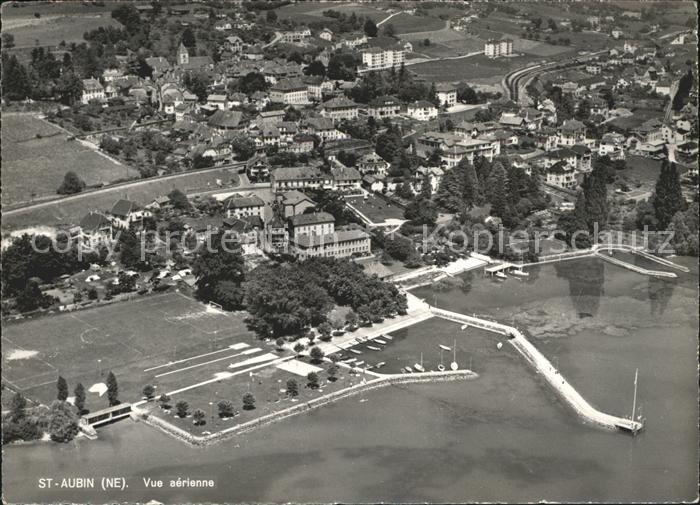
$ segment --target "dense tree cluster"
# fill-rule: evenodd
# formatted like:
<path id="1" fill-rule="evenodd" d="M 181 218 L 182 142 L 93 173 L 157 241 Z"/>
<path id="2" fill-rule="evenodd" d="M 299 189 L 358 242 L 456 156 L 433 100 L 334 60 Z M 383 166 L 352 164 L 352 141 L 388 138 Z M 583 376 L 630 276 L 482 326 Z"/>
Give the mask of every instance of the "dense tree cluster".
<path id="1" fill-rule="evenodd" d="M 431 101 L 436 98 L 434 85 L 429 85 L 424 82 L 415 80 L 412 74 L 402 65 L 397 71 L 394 67 L 388 72 L 369 72 L 363 76 L 359 83 L 348 92 L 349 96 L 354 100 L 363 103 L 368 103 L 378 97 L 386 95 L 392 95 L 405 102 L 412 102 L 418 100 L 427 100 Z"/>
<path id="2" fill-rule="evenodd" d="M 192 271 L 197 279 L 196 288 L 197 295 L 201 300 L 219 303 L 223 307 L 228 310 L 234 310 L 241 307 L 244 294 L 242 283 L 245 277 L 245 267 L 243 258 L 238 245 L 231 241 L 232 237 L 221 234 L 211 235 L 211 244 L 202 244 L 192 265 Z"/>
<path id="3" fill-rule="evenodd" d="M 666 230 L 675 214 L 680 211 L 685 210 L 686 204 L 685 200 L 683 196 L 678 171 L 675 163 L 669 163 L 666 159 L 662 162 L 660 173 L 655 188 L 655 192 L 653 200 L 653 204 L 655 215 L 657 222 L 657 229 L 662 230 Z"/>
<path id="4" fill-rule="evenodd" d="M 352 307 L 366 322 L 405 312 L 406 300 L 396 287 L 373 277 L 368 277 L 360 266 L 349 261 L 330 258 L 313 258 L 302 262 L 286 264 L 262 265 L 250 272 L 245 283 L 245 304 L 250 314 L 249 325 L 261 336 L 301 335 L 309 326 L 316 326 L 324 322 L 328 313 L 334 304 Z"/>
<path id="5" fill-rule="evenodd" d="M 452 169 L 447 170 L 441 181 L 435 196 L 436 204 L 452 213 L 466 214 L 471 208 L 487 203 L 491 204 L 491 214 L 502 219 L 504 226 L 510 228 L 516 226 L 533 211 L 544 208 L 546 203 L 536 177 L 526 174 L 523 169 L 510 165 L 507 159 L 496 159 L 492 162 L 482 157 L 477 157 L 473 164 L 464 159 Z"/>
<path id="6" fill-rule="evenodd" d="M 602 163 L 595 163 L 592 172 L 584 177 L 582 188 L 577 197 L 574 210 L 563 214 L 559 220 L 559 226 L 566 234 L 567 241 L 575 239 L 577 247 L 590 247 L 590 236 L 580 232 L 593 233 L 596 227 L 601 231 L 607 228 L 609 209 L 609 203 L 607 197 L 607 186 L 606 165 Z"/>

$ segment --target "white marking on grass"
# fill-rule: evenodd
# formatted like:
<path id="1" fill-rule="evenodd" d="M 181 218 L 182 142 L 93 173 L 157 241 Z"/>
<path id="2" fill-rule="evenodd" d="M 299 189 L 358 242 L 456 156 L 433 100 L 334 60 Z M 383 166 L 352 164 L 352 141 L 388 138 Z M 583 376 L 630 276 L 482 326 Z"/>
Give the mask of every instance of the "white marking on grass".
<path id="1" fill-rule="evenodd" d="M 11 360 L 20 360 L 32 358 L 38 355 L 38 351 L 32 350 L 13 350 L 6 356 L 6 360 L 10 361 Z"/>
<path id="2" fill-rule="evenodd" d="M 270 353 L 266 354 L 247 359 L 241 362 L 229 364 L 228 368 L 238 368 L 242 366 L 246 366 L 252 364 L 259 363 L 265 361 L 269 361 L 278 358 L 278 356 Z"/>
<path id="3" fill-rule="evenodd" d="M 244 352 L 216 359 L 201 363 L 178 369 L 162 373 L 155 376 L 157 378 L 175 373 L 189 370 L 195 368 L 224 360 L 233 358 L 249 354 L 260 351 L 261 350 L 256 348 L 244 351 Z"/>
<path id="4" fill-rule="evenodd" d="M 274 361 L 265 363 L 231 373 L 228 378 L 238 375 L 244 374 L 249 372 L 282 362 L 294 358 L 290 356 L 291 357 L 284 357 Z M 205 385 L 216 382 L 222 380 L 218 378 L 214 378 L 176 390 L 166 393 L 170 396 L 199 387 Z"/>
<path id="5" fill-rule="evenodd" d="M 221 349 L 207 353 L 202 354 L 178 360 L 155 366 L 150 368 L 144 369 L 144 372 L 146 372 L 165 367 L 170 366 L 192 360 L 211 355 L 232 350 L 237 350 L 249 347 L 249 345 L 245 343 L 238 343 L 230 345 L 226 348 Z"/>

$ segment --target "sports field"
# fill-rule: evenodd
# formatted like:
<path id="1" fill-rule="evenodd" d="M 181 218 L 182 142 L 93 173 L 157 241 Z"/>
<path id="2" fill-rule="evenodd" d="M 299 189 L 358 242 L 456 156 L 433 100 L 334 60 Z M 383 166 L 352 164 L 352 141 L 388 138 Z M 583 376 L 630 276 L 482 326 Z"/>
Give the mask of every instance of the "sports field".
<path id="1" fill-rule="evenodd" d="M 137 170 L 112 160 L 78 141 L 68 141 L 69 135 L 63 130 L 40 118 L 30 114 L 4 114 L 1 127 L 2 143 L 2 206 L 31 201 L 32 199 L 55 195 L 67 171 L 73 171 L 89 185 L 138 176 Z"/>
<path id="2" fill-rule="evenodd" d="M 122 402 L 140 400 L 143 386 L 161 381 L 168 390 L 175 390 L 212 378 L 212 371 L 226 370 L 225 360 L 241 352 L 235 349 L 252 348 L 261 343 L 244 325 L 242 316 L 213 309 L 177 292 L 145 297 L 134 297 L 131 301 L 4 325 L 2 340 L 2 380 L 7 386 L 41 402 L 50 402 L 56 396 L 56 379 L 60 375 L 66 378 L 71 392 L 78 381 L 88 390 L 104 382 L 110 369 L 116 375 Z M 106 396 L 88 392 L 87 408 L 94 410 L 108 406 Z M 166 373 L 187 368 L 180 373 Z"/>
<path id="3" fill-rule="evenodd" d="M 325 18 L 322 13 L 327 10 L 333 10 L 350 16 L 354 13 L 357 17 L 365 17 L 373 20 L 375 23 L 386 18 L 389 14 L 385 12 L 366 5 L 362 5 L 351 3 L 340 4 L 330 3 L 300 2 L 302 3 L 295 3 L 276 9 L 279 19 L 291 19 L 300 23 L 317 22 Z"/>
<path id="4" fill-rule="evenodd" d="M 469 82 L 476 82 L 476 80 L 499 82 L 504 75 L 513 69 L 523 67 L 539 59 L 532 56 L 518 56 L 510 58 L 502 58 L 492 59 L 482 55 L 477 55 L 469 58 L 451 60 L 431 61 L 410 66 L 411 71 L 428 81 L 441 82 L 452 82 L 462 80 Z"/>

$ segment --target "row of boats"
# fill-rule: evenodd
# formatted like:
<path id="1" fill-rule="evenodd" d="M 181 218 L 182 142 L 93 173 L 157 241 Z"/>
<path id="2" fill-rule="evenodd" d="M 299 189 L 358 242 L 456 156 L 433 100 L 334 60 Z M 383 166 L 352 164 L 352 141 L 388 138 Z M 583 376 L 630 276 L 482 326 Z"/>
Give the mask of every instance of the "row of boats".
<path id="1" fill-rule="evenodd" d="M 357 344 L 366 342 L 371 341 L 378 344 L 385 345 L 391 340 L 394 338 L 389 335 L 382 335 L 382 338 L 377 338 L 372 340 L 368 337 L 358 337 L 355 342 Z M 381 351 L 383 348 L 372 345 L 367 345 L 366 348 L 370 350 L 377 351 Z M 352 353 L 357 355 L 361 355 L 362 351 L 355 349 L 347 349 Z"/>
<path id="2" fill-rule="evenodd" d="M 513 275 L 519 276 L 521 277 L 525 277 L 529 276 L 529 273 L 524 271 L 521 269 L 514 269 L 509 272 Z M 503 271 L 499 270 L 494 274 L 496 278 L 501 279 L 506 279 L 507 277 L 505 273 Z"/>

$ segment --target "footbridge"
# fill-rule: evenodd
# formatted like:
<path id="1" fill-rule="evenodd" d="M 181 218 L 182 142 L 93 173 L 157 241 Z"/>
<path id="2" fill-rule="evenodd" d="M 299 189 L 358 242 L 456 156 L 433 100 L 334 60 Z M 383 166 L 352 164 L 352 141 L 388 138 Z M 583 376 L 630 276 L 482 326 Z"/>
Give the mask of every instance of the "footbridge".
<path id="1" fill-rule="evenodd" d="M 436 316 L 456 322 L 502 334 L 508 337 L 508 341 L 547 381 L 551 386 L 583 420 L 607 429 L 619 430 L 635 434 L 644 428 L 643 423 L 638 421 L 608 414 L 600 411 L 588 403 L 539 350 L 516 328 L 491 321 L 437 308 L 431 307 L 432 313 Z"/>

